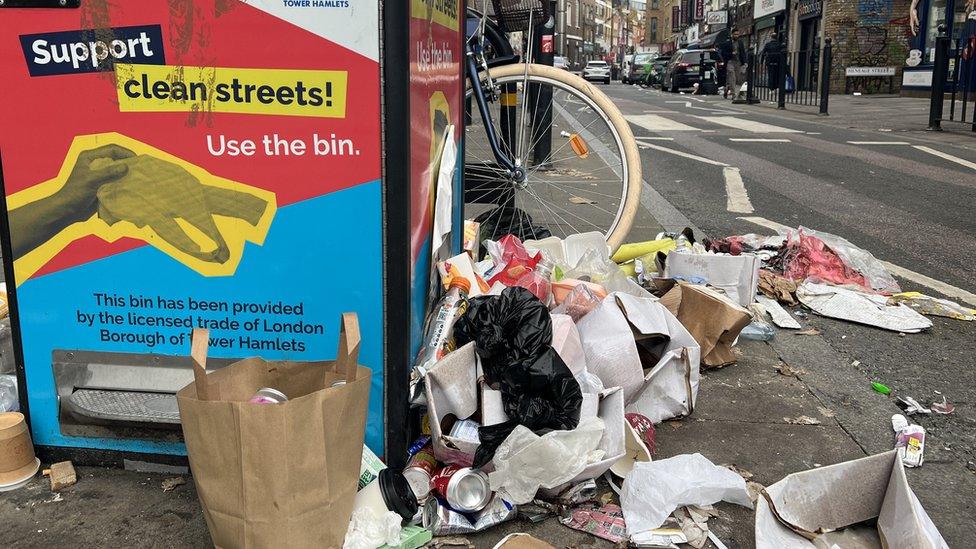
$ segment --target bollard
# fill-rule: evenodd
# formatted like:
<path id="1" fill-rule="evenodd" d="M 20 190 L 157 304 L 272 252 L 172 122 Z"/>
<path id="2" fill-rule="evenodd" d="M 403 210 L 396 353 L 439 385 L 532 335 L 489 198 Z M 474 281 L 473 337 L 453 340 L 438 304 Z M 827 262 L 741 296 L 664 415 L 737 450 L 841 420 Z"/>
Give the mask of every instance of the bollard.
<path id="1" fill-rule="evenodd" d="M 786 91 L 786 74 L 787 76 L 786 66 L 787 58 L 784 46 L 780 44 L 778 55 L 779 59 L 778 74 L 777 107 L 779 109 L 785 109 Z"/>
<path id="2" fill-rule="evenodd" d="M 947 75 L 948 65 L 948 49 L 950 40 L 946 33 L 946 29 L 945 25 L 939 25 L 938 29 L 939 33 L 935 45 L 935 57 L 933 71 L 932 87 L 928 130 L 935 131 L 942 131 L 941 122 L 943 110 L 944 92 L 944 86 Z"/>
<path id="3" fill-rule="evenodd" d="M 830 37 L 825 40 L 825 45 L 823 53 L 823 64 L 821 70 L 819 114 L 825 116 L 829 115 L 828 109 L 830 86 L 830 81 L 832 66 L 832 41 Z"/>

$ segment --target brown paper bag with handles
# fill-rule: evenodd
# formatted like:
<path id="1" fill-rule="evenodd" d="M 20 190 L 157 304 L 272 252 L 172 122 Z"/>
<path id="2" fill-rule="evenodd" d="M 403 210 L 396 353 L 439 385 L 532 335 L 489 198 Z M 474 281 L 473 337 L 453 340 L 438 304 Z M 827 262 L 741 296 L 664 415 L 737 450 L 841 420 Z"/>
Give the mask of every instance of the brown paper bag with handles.
<path id="1" fill-rule="evenodd" d="M 249 358 L 206 374 L 208 330 L 194 329 L 191 351 L 194 362 L 195 381 L 176 393 L 192 475 L 214 545 L 221 548 L 304 547 L 328 548 L 341 547 L 352 512 L 360 468 L 370 386 L 370 369 L 357 365 L 360 338 L 356 314 L 342 314 L 342 325 L 336 361 L 316 362 L 265 361 L 259 358 Z M 262 387 L 276 388 L 290 398 L 282 404 L 252 404 L 247 401 Z"/>

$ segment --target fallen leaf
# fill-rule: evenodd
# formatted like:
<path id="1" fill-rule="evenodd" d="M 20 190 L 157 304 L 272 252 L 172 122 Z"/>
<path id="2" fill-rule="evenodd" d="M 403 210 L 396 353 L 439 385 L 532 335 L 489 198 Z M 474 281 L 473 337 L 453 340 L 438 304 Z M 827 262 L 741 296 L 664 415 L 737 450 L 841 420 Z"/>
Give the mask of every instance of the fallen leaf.
<path id="1" fill-rule="evenodd" d="M 815 418 L 810 417 L 808 416 L 802 415 L 795 418 L 784 417 L 783 419 L 786 423 L 800 425 L 820 425 L 821 421 Z"/>
<path id="2" fill-rule="evenodd" d="M 745 480 L 750 480 L 754 476 L 752 472 L 746 470 L 739 467 L 734 464 L 724 464 L 721 466 L 729 469 L 738 474 Z"/>
<path id="3" fill-rule="evenodd" d="M 827 408 L 823 407 L 818 407 L 818 412 L 824 417 L 831 418 L 836 416 L 835 412 Z"/>
<path id="4" fill-rule="evenodd" d="M 463 547 L 472 548 L 476 547 L 465 537 L 456 536 L 454 537 L 440 537 L 436 538 L 427 545 L 430 547 L 436 549 L 442 547 Z"/>
<path id="5" fill-rule="evenodd" d="M 186 483 L 185 477 L 171 477 L 162 480 L 161 483 L 162 490 L 165 492 L 169 492 L 173 490 L 178 486 L 182 485 Z"/>
<path id="6" fill-rule="evenodd" d="M 747 480 L 746 484 L 747 488 L 747 492 L 750 499 L 754 504 L 761 495 L 762 491 L 765 490 L 765 486 L 755 481 Z"/>
<path id="7" fill-rule="evenodd" d="M 798 368 L 794 368 L 788 364 L 784 363 L 779 363 L 775 368 L 777 372 L 781 375 L 791 377 L 797 377 L 801 375 L 805 375 L 806 371 Z"/>
<path id="8" fill-rule="evenodd" d="M 574 204 L 596 204 L 596 202 L 592 200 L 576 196 L 572 196 L 568 201 Z"/>
<path id="9" fill-rule="evenodd" d="M 794 332 L 795 335 L 799 335 L 810 336 L 818 335 L 822 332 L 819 329 L 813 327 Z"/>

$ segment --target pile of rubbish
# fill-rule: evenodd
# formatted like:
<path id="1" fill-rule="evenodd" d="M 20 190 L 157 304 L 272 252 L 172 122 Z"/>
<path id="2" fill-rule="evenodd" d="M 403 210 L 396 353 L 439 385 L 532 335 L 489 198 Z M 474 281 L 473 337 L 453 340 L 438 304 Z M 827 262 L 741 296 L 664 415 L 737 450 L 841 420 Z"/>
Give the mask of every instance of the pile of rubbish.
<path id="1" fill-rule="evenodd" d="M 767 489 L 749 480 L 747 472 L 714 464 L 698 453 L 654 461 L 656 424 L 693 413 L 702 369 L 731 366 L 737 359 L 732 348 L 738 338 L 771 339 L 775 331 L 766 316 L 778 327 L 801 328 L 781 304 L 803 305 L 817 313 L 913 333 L 932 326 L 922 314 L 938 310 L 972 316 L 972 311 L 917 294 L 901 294 L 896 282 L 872 255 L 835 236 L 806 229 L 778 237 L 740 236 L 698 243 L 691 232 L 661 235 L 653 241 L 624 245 L 612 255 L 599 232 L 523 241 L 512 235 L 479 243 L 475 222 L 466 222 L 465 252 L 437 264 L 444 293 L 429 317 L 410 383 L 411 402 L 423 415 L 422 435 L 411 445 L 406 468 L 392 472 L 365 447 L 359 489 L 345 548 L 418 547 L 436 537 L 473 534 L 518 517 L 535 522 L 557 515 L 561 524 L 615 542 L 641 547 L 703 546 L 708 541 L 723 546 L 707 525 L 719 500 L 757 508 L 757 543 L 759 547 L 813 546 L 808 540 L 862 539 L 867 524 L 876 539 L 928 540 L 935 547 L 946 545 L 904 480 L 902 450 L 792 475 Z M 812 495 L 832 492 L 815 486 L 837 485 L 852 493 L 849 513 L 820 517 L 826 503 L 789 497 L 800 485 Z M 835 524 L 837 516 L 857 518 L 846 524 Z"/>

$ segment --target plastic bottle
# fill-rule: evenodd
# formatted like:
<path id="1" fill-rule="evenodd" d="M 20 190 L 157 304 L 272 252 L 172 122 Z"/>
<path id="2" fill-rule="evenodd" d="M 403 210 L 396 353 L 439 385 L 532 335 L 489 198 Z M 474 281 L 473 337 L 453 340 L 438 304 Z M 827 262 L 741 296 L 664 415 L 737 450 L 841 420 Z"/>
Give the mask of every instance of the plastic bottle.
<path id="1" fill-rule="evenodd" d="M 906 467 L 917 467 L 923 464 L 924 458 L 924 448 L 925 432 L 924 428 L 918 425 L 910 424 L 905 416 L 900 414 L 896 414 L 892 416 L 892 427 L 896 434 L 896 441 L 895 448 L 898 452 L 899 457 Z"/>
<path id="2" fill-rule="evenodd" d="M 471 286 L 470 281 L 463 277 L 455 276 L 450 282 L 448 290 L 438 303 L 434 311 L 434 315 L 428 326 L 417 363 L 422 375 L 434 364 L 454 349 L 451 338 L 454 322 L 466 312 L 469 291 Z"/>
<path id="3" fill-rule="evenodd" d="M 548 303 L 551 291 L 551 280 L 552 274 L 555 264 L 552 260 L 544 256 L 537 264 L 534 270 L 526 272 L 516 280 L 515 285 L 527 289 L 541 301 L 544 303 Z"/>

